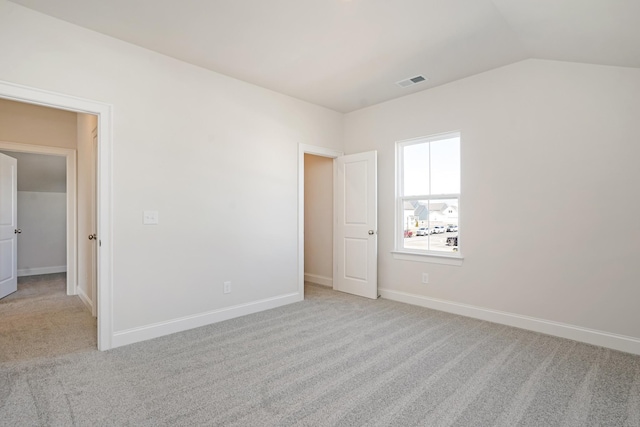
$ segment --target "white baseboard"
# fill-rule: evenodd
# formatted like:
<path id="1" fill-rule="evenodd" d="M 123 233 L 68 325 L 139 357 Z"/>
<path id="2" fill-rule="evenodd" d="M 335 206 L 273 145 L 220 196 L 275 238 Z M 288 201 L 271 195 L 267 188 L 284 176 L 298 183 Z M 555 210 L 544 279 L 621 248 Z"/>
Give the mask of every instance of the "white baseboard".
<path id="1" fill-rule="evenodd" d="M 215 310 L 208 312 L 144 326 L 116 332 L 113 335 L 111 348 L 114 348 L 135 343 L 215 323 L 275 308 L 304 300 L 302 295 L 297 292 L 272 298 Z"/>
<path id="2" fill-rule="evenodd" d="M 305 273 L 304 276 L 304 280 L 313 283 L 333 288 L 333 281 L 332 277 L 329 277 L 311 274 Z"/>
<path id="3" fill-rule="evenodd" d="M 557 322 L 489 309 L 443 300 L 381 288 L 379 292 L 383 298 L 464 316 L 506 325 L 573 340 L 634 354 L 640 355 L 640 339 L 581 327 Z"/>
<path id="4" fill-rule="evenodd" d="M 43 267 L 29 268 L 21 269 L 17 270 L 17 277 L 28 276 L 57 273 L 66 272 L 68 266 L 64 265 L 63 266 Z"/>
<path id="5" fill-rule="evenodd" d="M 92 302 L 89 297 L 88 297 L 84 291 L 84 290 L 79 287 L 77 289 L 77 294 L 88 309 L 91 312 L 93 312 L 93 306 Z"/>

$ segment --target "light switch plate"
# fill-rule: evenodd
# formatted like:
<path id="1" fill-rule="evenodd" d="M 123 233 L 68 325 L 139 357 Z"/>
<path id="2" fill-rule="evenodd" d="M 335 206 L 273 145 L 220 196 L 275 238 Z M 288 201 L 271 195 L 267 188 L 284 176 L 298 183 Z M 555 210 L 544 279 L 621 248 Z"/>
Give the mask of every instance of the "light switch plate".
<path id="1" fill-rule="evenodd" d="M 159 223 L 159 215 L 158 211 L 146 210 L 143 213 L 143 224 L 148 225 L 155 225 Z"/>

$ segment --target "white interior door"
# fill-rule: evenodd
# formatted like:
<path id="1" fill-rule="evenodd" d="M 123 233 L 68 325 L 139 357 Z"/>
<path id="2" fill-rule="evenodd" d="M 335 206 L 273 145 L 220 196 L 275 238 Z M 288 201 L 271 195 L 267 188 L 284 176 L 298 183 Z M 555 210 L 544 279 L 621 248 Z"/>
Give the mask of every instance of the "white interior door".
<path id="1" fill-rule="evenodd" d="M 340 291 L 374 299 L 378 298 L 377 281 L 377 153 L 372 151 L 356 154 L 343 156 L 336 158 L 335 200 L 334 204 L 336 221 L 334 229 L 334 289 Z"/>
<path id="2" fill-rule="evenodd" d="M 17 236 L 19 232 L 17 225 L 17 159 L 0 153 L 0 299 L 12 293 L 17 291 Z"/>

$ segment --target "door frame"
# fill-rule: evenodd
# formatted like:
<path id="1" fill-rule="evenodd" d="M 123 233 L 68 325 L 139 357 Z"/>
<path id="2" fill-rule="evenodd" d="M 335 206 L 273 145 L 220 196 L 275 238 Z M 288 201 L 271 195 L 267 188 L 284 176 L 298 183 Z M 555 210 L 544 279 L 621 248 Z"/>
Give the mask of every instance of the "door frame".
<path id="1" fill-rule="evenodd" d="M 305 174 L 304 161 L 304 155 L 309 154 L 334 159 L 344 155 L 343 152 L 327 148 L 303 144 L 299 144 L 298 153 L 298 288 L 299 300 L 304 300 L 304 239 L 304 232 L 305 228 L 304 219 L 305 191 L 304 193 L 305 182 L 304 178 Z M 335 161 L 333 174 L 335 183 Z"/>
<path id="2" fill-rule="evenodd" d="M 68 295 L 77 295 L 77 201 L 76 172 L 76 150 L 73 149 L 18 143 L 0 140 L 0 150 L 14 152 L 28 153 L 50 155 L 61 157 L 65 157 L 66 161 L 66 261 L 67 276 L 66 278 L 67 286 L 66 291 Z"/>
<path id="3" fill-rule="evenodd" d="M 100 102 L 7 82 L 0 80 L 0 98 L 81 113 L 92 114 L 98 116 L 98 144 L 96 177 L 97 199 L 97 232 L 100 245 L 97 258 L 97 287 L 98 291 L 97 344 L 99 350 L 103 351 L 112 348 L 113 330 L 113 303 L 112 299 L 113 289 L 113 270 L 112 260 L 113 256 L 112 191 L 112 141 L 113 109 L 112 105 Z"/>

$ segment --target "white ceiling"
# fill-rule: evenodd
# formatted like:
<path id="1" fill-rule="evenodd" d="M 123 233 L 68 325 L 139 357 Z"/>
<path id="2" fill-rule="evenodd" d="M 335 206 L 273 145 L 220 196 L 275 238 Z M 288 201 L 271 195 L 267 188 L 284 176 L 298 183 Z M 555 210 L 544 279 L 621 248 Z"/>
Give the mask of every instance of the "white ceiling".
<path id="1" fill-rule="evenodd" d="M 640 67 L 640 0 L 108 0 L 11 0 L 29 8 L 229 76 L 342 112 L 347 112 L 435 86 L 528 58 L 539 58 L 633 67 Z M 418 74 L 428 77 L 428 82 L 404 89 L 396 86 L 395 82 Z"/>

